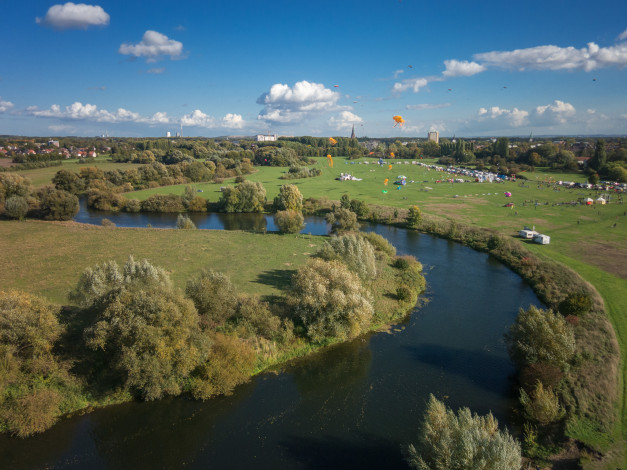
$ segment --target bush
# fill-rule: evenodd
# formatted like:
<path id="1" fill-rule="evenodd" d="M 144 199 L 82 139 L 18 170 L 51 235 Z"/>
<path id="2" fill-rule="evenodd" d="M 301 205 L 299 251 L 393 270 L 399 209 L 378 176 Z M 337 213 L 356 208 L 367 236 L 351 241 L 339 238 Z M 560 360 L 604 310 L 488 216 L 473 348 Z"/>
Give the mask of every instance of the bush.
<path id="1" fill-rule="evenodd" d="M 423 422 L 420 440 L 417 447 L 409 445 L 407 459 L 410 467 L 421 470 L 464 470 L 473 469 L 496 470 L 519 470 L 522 464 L 520 444 L 505 431 L 498 430 L 498 422 L 490 413 L 486 416 L 472 415 L 468 408 L 462 408 L 455 414 L 431 394 Z"/>
<path id="2" fill-rule="evenodd" d="M 538 381 L 535 388 L 529 396 L 523 388 L 520 389 L 520 397 L 519 399 L 524 411 L 525 417 L 531 421 L 544 426 L 555 422 L 564 417 L 565 413 L 564 409 L 560 406 L 558 397 L 553 391 L 551 387 L 544 387 L 542 382 Z"/>
<path id="3" fill-rule="evenodd" d="M 223 325 L 227 320 L 235 315 L 235 311 L 237 304 L 237 299 L 235 290 L 229 278 L 225 274 L 211 270 L 203 270 L 198 278 L 187 282 L 185 294 L 193 301 L 200 316 L 203 325 L 213 327 Z"/>
<path id="4" fill-rule="evenodd" d="M 174 195 L 153 195 L 141 202 L 141 210 L 147 212 L 163 212 L 167 213 L 180 212 L 184 212 L 185 208 L 181 197 Z"/>
<path id="5" fill-rule="evenodd" d="M 386 239 L 382 236 L 376 233 L 372 232 L 367 232 L 360 235 L 371 244 L 375 250 L 375 252 L 383 253 L 389 257 L 392 257 L 396 255 L 396 248 Z"/>
<path id="6" fill-rule="evenodd" d="M 21 220 L 26 216 L 29 210 L 29 206 L 27 201 L 24 197 L 15 195 L 8 198 L 5 203 L 5 213 L 8 217 Z"/>
<path id="7" fill-rule="evenodd" d="M 419 207 L 415 205 L 410 207 L 406 220 L 406 225 L 411 228 L 415 228 L 419 225 L 422 220 L 422 216 L 421 211 Z"/>
<path id="8" fill-rule="evenodd" d="M 270 305 L 266 302 L 261 301 L 257 296 L 241 296 L 238 300 L 235 314 L 232 320 L 238 331 L 244 331 L 247 337 L 251 337 L 260 336 L 271 340 L 282 334 L 282 326 L 281 319 L 270 311 Z"/>
<path id="9" fill-rule="evenodd" d="M 363 280 L 375 278 L 377 273 L 375 255 L 372 245 L 363 238 L 353 235 L 345 235 L 337 237 L 333 237 L 326 241 L 315 255 L 327 261 L 338 260 L 344 263 L 350 270 L 354 272 Z"/>
<path id="10" fill-rule="evenodd" d="M 370 293 L 364 289 L 357 275 L 352 272 L 342 263 L 338 261 L 326 261 L 319 259 L 311 259 L 306 265 L 301 267 L 292 278 L 291 290 L 288 296 L 288 304 L 292 309 L 294 314 L 303 324 L 309 337 L 313 341 L 321 341 L 327 338 L 345 339 L 355 337 L 366 329 L 370 323 L 374 312 Z"/>
<path id="11" fill-rule="evenodd" d="M 558 308 L 559 312 L 564 316 L 573 315 L 578 316 L 589 312 L 592 307 L 592 300 L 589 294 L 582 292 L 576 292 L 568 295 L 564 300 L 559 303 Z"/>
<path id="12" fill-rule="evenodd" d="M 556 314 L 550 309 L 546 311 L 532 306 L 526 310 L 521 309 L 514 323 L 505 337 L 510 357 L 521 367 L 538 362 L 551 364 L 563 370 L 567 368 L 569 360 L 573 357 L 575 350 L 575 342 L 573 329 L 564 319 L 561 315 Z"/>
<path id="13" fill-rule="evenodd" d="M 401 301 L 407 301 L 411 298 L 412 294 L 410 290 L 406 287 L 405 286 L 401 286 L 396 289 L 396 295 L 398 300 Z"/>
<path id="14" fill-rule="evenodd" d="M 369 209 L 368 204 L 363 201 L 357 200 L 351 200 L 349 208 L 352 212 L 356 213 L 359 218 L 366 218 L 369 213 Z"/>
<path id="15" fill-rule="evenodd" d="M 299 212 L 291 210 L 286 210 L 277 212 L 274 216 L 274 220 L 279 229 L 280 233 L 298 233 L 305 227 L 303 214 Z"/>
<path id="16" fill-rule="evenodd" d="M 205 400 L 217 395 L 229 395 L 234 387 L 247 381 L 252 373 L 256 360 L 254 352 L 250 346 L 235 336 L 228 336 L 221 334 L 216 334 L 213 345 L 206 361 L 195 370 L 191 382 L 192 393 L 195 398 Z"/>
<path id="17" fill-rule="evenodd" d="M 103 218 L 101 221 L 101 225 L 105 227 L 116 227 L 116 224 L 110 220 L 106 218 Z"/>
<path id="18" fill-rule="evenodd" d="M 344 233 L 350 231 L 359 231 L 360 226 L 357 220 L 357 215 L 348 209 L 342 208 L 338 208 L 334 212 L 327 214 L 326 219 L 327 223 L 331 224 L 331 232 L 337 234 Z"/>
<path id="19" fill-rule="evenodd" d="M 85 188 L 84 180 L 83 180 L 74 172 L 63 169 L 57 172 L 53 178 L 51 182 L 55 185 L 56 189 L 63 190 L 75 195 L 77 195 L 82 192 Z"/>
<path id="20" fill-rule="evenodd" d="M 141 211 L 141 202 L 137 199 L 132 199 L 128 200 L 124 208 L 126 212 L 136 213 Z"/>
<path id="21" fill-rule="evenodd" d="M 189 216 L 183 214 L 179 214 L 177 218 L 176 227 L 178 229 L 188 229 L 194 230 L 197 228 L 196 226 Z"/>
<path id="22" fill-rule="evenodd" d="M 520 372 L 520 381 L 523 388 L 528 392 L 533 390 L 536 386 L 538 382 L 542 383 L 545 387 L 549 387 L 555 390 L 565 375 L 559 367 L 550 364 L 540 363 L 534 363 L 523 368 Z"/>
<path id="23" fill-rule="evenodd" d="M 410 265 L 409 260 L 403 257 L 399 257 L 394 261 L 393 266 L 398 269 L 404 270 L 409 269 Z"/>

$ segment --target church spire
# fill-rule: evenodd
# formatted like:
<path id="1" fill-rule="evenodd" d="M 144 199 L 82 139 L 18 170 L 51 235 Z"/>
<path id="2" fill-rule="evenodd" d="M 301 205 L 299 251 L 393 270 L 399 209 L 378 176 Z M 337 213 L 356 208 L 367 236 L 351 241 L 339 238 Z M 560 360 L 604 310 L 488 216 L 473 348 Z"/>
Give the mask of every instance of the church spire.
<path id="1" fill-rule="evenodd" d="M 351 139 L 352 139 L 356 138 L 355 134 L 355 130 L 354 125 L 353 123 L 351 135 Z"/>

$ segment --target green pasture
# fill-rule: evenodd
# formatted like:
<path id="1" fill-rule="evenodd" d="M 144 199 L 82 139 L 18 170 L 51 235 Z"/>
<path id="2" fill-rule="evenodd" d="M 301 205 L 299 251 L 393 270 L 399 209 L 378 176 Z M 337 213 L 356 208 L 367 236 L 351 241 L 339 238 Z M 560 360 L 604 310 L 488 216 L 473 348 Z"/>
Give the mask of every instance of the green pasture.
<path id="1" fill-rule="evenodd" d="M 77 159 L 62 160 L 62 165 L 44 168 L 17 171 L 16 173 L 29 178 L 36 187 L 52 183 L 52 179 L 60 169 L 64 169 L 78 173 L 81 167 L 94 166 L 99 168 L 104 171 L 121 168 L 127 168 L 131 166 L 137 166 L 136 164 L 126 163 L 119 163 L 113 162 L 106 156 L 101 156 L 87 161 L 80 161 Z"/>
<path id="2" fill-rule="evenodd" d="M 114 258 L 121 266 L 131 254 L 137 259 L 147 259 L 153 264 L 169 271 L 176 286 L 184 288 L 187 280 L 197 275 L 204 268 L 210 268 L 227 274 L 241 292 L 266 296 L 276 295 L 288 284 L 292 273 L 322 244 L 322 236 L 259 234 L 234 231 L 110 228 L 73 223 L 49 222 L 29 220 L 24 221 L 1 221 L 0 226 L 0 251 L 2 258 L 0 273 L 0 285 L 2 289 L 14 288 L 42 296 L 58 304 L 67 304 L 66 293 L 77 283 L 80 273 L 86 268 Z"/>

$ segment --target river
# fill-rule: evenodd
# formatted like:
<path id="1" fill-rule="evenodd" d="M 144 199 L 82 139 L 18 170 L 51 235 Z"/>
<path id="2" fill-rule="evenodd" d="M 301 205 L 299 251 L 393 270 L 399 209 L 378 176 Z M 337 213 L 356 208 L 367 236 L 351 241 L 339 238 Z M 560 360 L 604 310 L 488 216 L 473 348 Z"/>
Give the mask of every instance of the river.
<path id="1" fill-rule="evenodd" d="M 380 225 L 363 228 L 381 234 L 396 246 L 399 254 L 414 254 L 423 264 L 427 282 L 426 303 L 387 333 L 370 334 L 285 365 L 280 373 L 266 373 L 237 388 L 232 395 L 202 402 L 182 398 L 146 403 L 130 403 L 102 408 L 85 415 L 63 420 L 44 434 L 25 440 L 0 437 L 0 467 L 20 469 L 59 468 L 117 469 L 206 468 L 232 469 L 405 468 L 400 449 L 417 438 L 421 418 L 430 392 L 454 409 L 465 405 L 481 415 L 491 410 L 503 425 L 509 423 L 513 399 L 511 377 L 515 370 L 507 355 L 502 335 L 514 319 L 519 308 L 542 304 L 519 276 L 489 256 L 452 242 L 402 229 Z M 133 214 L 142 218 L 139 226 L 161 226 L 163 215 Z M 111 215 L 117 226 L 129 225 Z M 216 221 L 215 213 L 204 217 Z M 312 221 L 322 226 L 325 222 L 319 219 Z"/>

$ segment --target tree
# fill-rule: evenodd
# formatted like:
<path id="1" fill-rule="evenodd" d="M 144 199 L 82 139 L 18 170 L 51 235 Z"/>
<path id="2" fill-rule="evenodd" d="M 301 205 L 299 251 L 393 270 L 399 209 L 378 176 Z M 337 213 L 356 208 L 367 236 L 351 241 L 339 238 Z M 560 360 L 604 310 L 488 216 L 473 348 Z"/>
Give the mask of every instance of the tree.
<path id="1" fill-rule="evenodd" d="M 597 139 L 593 156 L 589 159 L 588 163 L 588 167 L 594 170 L 599 171 L 607 162 L 607 157 L 605 147 L 605 141 L 602 139 Z"/>
<path id="2" fill-rule="evenodd" d="M 494 144 L 493 155 L 498 155 L 503 158 L 507 160 L 509 156 L 509 139 L 506 137 L 499 137 Z"/>
<path id="3" fill-rule="evenodd" d="M 79 202 L 77 197 L 64 190 L 58 190 L 52 187 L 48 186 L 37 191 L 36 195 L 39 200 L 39 212 L 43 219 L 50 220 L 70 220 L 79 212 Z"/>
<path id="4" fill-rule="evenodd" d="M 176 395 L 180 394 L 190 373 L 205 360 L 209 344 L 199 328 L 199 318 L 192 302 L 173 289 L 164 289 L 159 286 L 136 285 L 126 289 L 114 299 L 98 317 L 94 325 L 84 330 L 88 348 L 101 351 L 109 368 L 118 375 L 118 380 L 126 387 L 138 392 L 141 397 L 147 400 L 154 400 L 166 395 Z"/>
<path id="5" fill-rule="evenodd" d="M 5 213 L 8 217 L 21 220 L 26 216 L 29 210 L 29 206 L 27 201 L 24 197 L 15 195 L 8 198 L 5 203 Z"/>
<path id="6" fill-rule="evenodd" d="M 68 170 L 62 169 L 57 172 L 54 177 L 52 181 L 56 188 L 57 189 L 66 191 L 72 194 L 77 195 L 82 192 L 85 188 L 84 180 L 80 178 L 77 174 L 73 172 Z"/>
<path id="7" fill-rule="evenodd" d="M 575 339 L 572 327 L 561 315 L 553 313 L 550 309 L 546 311 L 531 305 L 527 310 L 520 310 L 515 322 L 510 328 L 505 338 L 510 356 L 520 367 L 539 362 L 551 364 L 556 366 L 563 370 L 568 367 L 568 362 L 575 353 Z"/>
<path id="8" fill-rule="evenodd" d="M 407 459 L 410 467 L 421 470 L 466 470 L 470 469 L 493 470 L 519 470 L 522 466 L 520 445 L 507 431 L 498 429 L 498 421 L 489 413 L 485 416 L 473 415 L 468 408 L 462 408 L 456 413 L 449 409 L 431 394 L 425 414 L 418 446 L 409 445 Z"/>
<path id="9" fill-rule="evenodd" d="M 321 259 L 312 259 L 306 265 L 302 266 L 292 278 L 291 290 L 288 296 L 288 304 L 292 309 L 295 315 L 304 325 L 308 336 L 313 341 L 321 341 L 327 338 L 334 338 L 345 339 L 355 337 L 366 329 L 370 322 L 374 313 L 371 295 L 362 285 L 357 275 L 349 270 L 346 265 L 338 261 L 325 261 Z"/>
<path id="10" fill-rule="evenodd" d="M 275 198 L 273 204 L 275 211 L 291 211 L 302 212 L 302 204 L 303 198 L 297 186 L 292 184 L 282 185 L 277 196 Z"/>
<path id="11" fill-rule="evenodd" d="M 339 234 L 350 231 L 359 231 L 360 226 L 357 220 L 357 215 L 349 209 L 339 208 L 334 211 L 334 212 L 327 214 L 326 219 L 327 223 L 331 224 L 331 233 Z"/>
<path id="12" fill-rule="evenodd" d="M 424 146 L 423 149 L 424 155 L 428 157 L 436 157 L 440 156 L 440 148 L 439 144 L 434 141 L 427 141 Z"/>
<path id="13" fill-rule="evenodd" d="M 274 217 L 275 224 L 278 226 L 280 233 L 299 233 L 305 226 L 304 222 L 304 218 L 301 212 L 292 210 L 277 211 Z"/>
<path id="14" fill-rule="evenodd" d="M 421 223 L 422 217 L 421 211 L 419 207 L 415 205 L 410 207 L 406 221 L 407 226 L 411 228 L 415 228 Z"/>
<path id="15" fill-rule="evenodd" d="M 159 289 L 168 290 L 172 286 L 170 278 L 166 271 L 159 267 L 155 267 L 145 259 L 139 262 L 134 261 L 134 257 L 130 256 L 121 270 L 114 260 L 108 261 L 90 268 L 85 269 L 80 276 L 77 284 L 68 294 L 69 300 L 84 308 L 88 308 L 98 303 L 102 303 L 109 299 L 118 295 L 126 289 L 135 286 L 153 286 Z"/>
<path id="16" fill-rule="evenodd" d="M 263 212 L 266 201 L 266 190 L 260 182 L 245 181 L 235 187 L 229 187 L 223 188 L 221 198 L 218 203 L 221 210 L 225 212 Z"/>
<path id="17" fill-rule="evenodd" d="M 376 266 L 375 253 L 372 245 L 362 237 L 358 237 L 351 234 L 333 237 L 326 241 L 316 254 L 320 258 L 329 261 L 334 260 L 338 260 L 344 263 L 349 269 L 357 274 L 363 280 L 376 278 Z"/>

